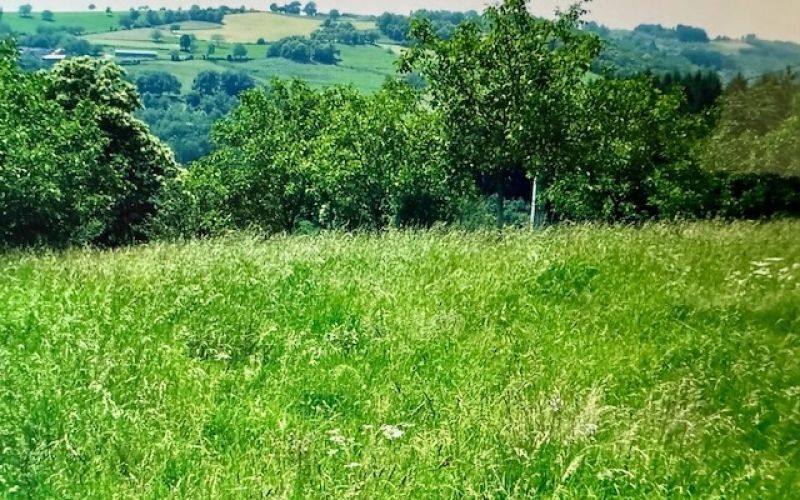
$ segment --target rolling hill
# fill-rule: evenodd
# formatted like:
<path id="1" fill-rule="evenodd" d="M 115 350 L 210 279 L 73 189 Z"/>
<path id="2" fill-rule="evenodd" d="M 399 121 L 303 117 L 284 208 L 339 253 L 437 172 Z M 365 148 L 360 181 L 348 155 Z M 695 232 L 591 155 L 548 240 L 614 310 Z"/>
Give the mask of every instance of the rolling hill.
<path id="1" fill-rule="evenodd" d="M 103 12 L 57 12 L 53 21 L 43 21 L 39 15 L 24 19 L 17 13 L 7 13 L 1 20 L 12 32 L 32 34 L 41 31 L 82 28 L 86 41 L 102 46 L 105 54 L 112 54 L 115 49 L 137 49 L 158 51 L 160 60 L 144 62 L 130 71 L 135 74 L 152 69 L 172 71 L 185 83 L 210 64 L 193 61 L 182 62 L 180 67 L 170 65 L 170 52 L 178 49 L 179 35 L 188 34 L 196 39 L 195 54 L 204 55 L 208 41 L 216 40 L 217 55 L 228 56 L 234 43 L 246 44 L 250 61 L 236 66 L 260 80 L 273 77 L 296 77 L 308 79 L 315 85 L 350 83 L 363 90 L 372 91 L 386 78 L 395 72 L 390 53 L 398 54 L 403 41 L 392 41 L 384 36 L 382 49 L 374 46 L 339 47 L 341 62 L 334 67 L 312 64 L 297 64 L 287 60 L 265 61 L 265 48 L 255 44 L 260 38 L 269 43 L 289 36 L 308 36 L 322 26 L 323 16 L 314 18 L 265 12 L 249 12 L 226 15 L 222 24 L 193 21 L 182 22 L 178 31 L 167 25 L 158 27 L 166 36 L 158 43 L 151 41 L 152 27 L 124 30 L 118 24 L 119 13 L 110 16 Z M 589 22 L 587 29 L 600 35 L 606 41 L 606 50 L 594 68 L 597 73 L 608 69 L 627 74 L 650 70 L 657 73 L 708 70 L 717 71 L 726 82 L 739 73 L 748 78 L 800 64 L 800 44 L 762 40 L 752 36 L 741 39 L 720 38 L 698 42 L 689 42 L 676 39 L 674 30 L 656 25 L 646 25 L 635 30 L 617 30 Z M 376 29 L 376 23 L 367 17 L 342 18 L 361 30 Z"/>

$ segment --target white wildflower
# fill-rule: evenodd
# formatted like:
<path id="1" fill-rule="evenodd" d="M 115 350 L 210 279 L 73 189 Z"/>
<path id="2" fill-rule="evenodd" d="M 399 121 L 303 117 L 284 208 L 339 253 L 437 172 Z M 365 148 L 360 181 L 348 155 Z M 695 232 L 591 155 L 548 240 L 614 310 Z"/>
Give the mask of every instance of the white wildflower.
<path id="1" fill-rule="evenodd" d="M 386 438 L 390 440 L 395 440 L 401 438 L 405 432 L 401 428 L 395 425 L 382 425 L 380 429 L 384 436 Z"/>
<path id="2" fill-rule="evenodd" d="M 351 462 L 353 463 L 346 464 L 344 467 L 347 469 L 355 469 L 361 467 L 361 464 L 356 462 Z"/>
<path id="3" fill-rule="evenodd" d="M 554 413 L 558 413 L 561 409 L 562 403 L 560 396 L 556 395 L 550 399 L 550 405 L 551 409 Z"/>

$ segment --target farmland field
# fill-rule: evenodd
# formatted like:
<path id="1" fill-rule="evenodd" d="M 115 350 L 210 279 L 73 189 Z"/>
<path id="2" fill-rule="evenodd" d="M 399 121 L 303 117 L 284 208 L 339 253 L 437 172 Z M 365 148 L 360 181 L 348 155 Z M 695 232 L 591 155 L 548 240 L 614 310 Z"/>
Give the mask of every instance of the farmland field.
<path id="1" fill-rule="evenodd" d="M 655 224 L 639 228 L 590 226 L 562 227 L 535 233 L 509 232 L 500 240 L 495 233 L 424 232 L 280 237 L 264 240 L 242 236 L 213 241 L 154 245 L 117 251 L 15 252 L 0 254 L 0 496 L 45 497 L 256 497 L 260 496 L 393 497 L 612 497 L 789 497 L 800 489 L 800 244 L 800 222 Z"/>
<path id="2" fill-rule="evenodd" d="M 5 12 L 2 18 L 2 22 L 9 25 L 13 31 L 28 33 L 36 33 L 38 27 L 49 27 L 53 28 L 64 27 L 82 27 L 86 33 L 98 33 L 108 31 L 115 28 L 119 28 L 119 16 L 116 12 L 113 16 L 109 16 L 102 12 L 54 12 L 54 20 L 50 22 L 41 19 L 41 12 L 35 10 L 31 17 L 23 17 L 15 12 Z"/>
<path id="3" fill-rule="evenodd" d="M 313 18 L 267 13 L 248 13 L 244 14 L 233 14 L 225 16 L 223 25 L 216 29 L 207 29 L 192 31 L 198 38 L 208 40 L 215 35 L 223 35 L 225 39 L 233 42 L 254 43 L 261 37 L 268 41 L 274 41 L 289 36 L 307 36 L 320 27 L 322 22 L 322 18 Z"/>
<path id="4" fill-rule="evenodd" d="M 259 81 L 266 81 L 272 78 L 300 78 L 317 87 L 339 84 L 351 84 L 363 91 L 373 91 L 379 88 L 387 77 L 395 74 L 396 50 L 383 46 L 354 46 L 338 45 L 341 60 L 338 65 L 304 64 L 281 58 L 266 59 L 266 46 L 253 44 L 245 44 L 250 60 L 237 62 L 202 60 L 201 55 L 206 53 L 208 41 L 199 39 L 195 46 L 194 60 L 175 62 L 169 60 L 169 52 L 179 49 L 179 39 L 165 30 L 163 40 L 154 43 L 150 38 L 153 29 L 137 29 L 95 34 L 84 37 L 92 43 L 105 46 L 110 54 L 115 49 L 130 49 L 151 50 L 159 52 L 160 60 L 150 61 L 146 60 L 135 66 L 127 66 L 126 71 L 134 76 L 149 71 L 163 71 L 173 74 L 182 82 L 184 90 L 188 90 L 195 76 L 202 70 L 238 70 L 245 71 Z M 215 56 L 223 58 L 232 53 L 234 42 L 227 39 L 216 47 Z"/>
<path id="5" fill-rule="evenodd" d="M 360 46 L 356 47 L 340 46 L 342 60 L 338 65 L 304 64 L 280 58 L 264 58 L 265 47 L 256 45 L 247 45 L 249 54 L 254 60 L 238 62 L 196 60 L 177 62 L 170 61 L 165 51 L 163 60 L 145 61 L 135 66 L 126 66 L 125 70 L 133 77 L 147 71 L 165 71 L 177 77 L 181 82 L 185 91 L 191 88 L 192 81 L 199 72 L 206 70 L 224 71 L 229 70 L 246 72 L 260 82 L 264 82 L 274 78 L 301 78 L 317 88 L 337 84 L 351 84 L 360 90 L 369 92 L 377 90 L 388 77 L 395 73 L 394 65 L 395 57 L 384 49 L 373 46 Z M 139 48 L 159 51 L 159 47 L 146 46 L 143 41 Z M 226 55 L 230 50 L 230 45 L 217 51 L 217 54 Z"/>

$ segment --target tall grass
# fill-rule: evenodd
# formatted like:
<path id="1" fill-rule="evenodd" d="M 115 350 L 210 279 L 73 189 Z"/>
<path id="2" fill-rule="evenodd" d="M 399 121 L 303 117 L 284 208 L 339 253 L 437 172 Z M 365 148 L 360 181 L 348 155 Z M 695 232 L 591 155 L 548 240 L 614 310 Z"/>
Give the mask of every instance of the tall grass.
<path id="1" fill-rule="evenodd" d="M 642 228 L 576 227 L 497 235 L 442 232 L 273 238 L 267 241 L 244 237 L 180 244 L 160 244 L 115 252 L 13 253 L 0 256 L 0 496 L 76 498 L 139 497 L 484 497 L 580 497 L 621 495 L 633 497 L 788 497 L 800 491 L 800 221 L 655 225 Z"/>

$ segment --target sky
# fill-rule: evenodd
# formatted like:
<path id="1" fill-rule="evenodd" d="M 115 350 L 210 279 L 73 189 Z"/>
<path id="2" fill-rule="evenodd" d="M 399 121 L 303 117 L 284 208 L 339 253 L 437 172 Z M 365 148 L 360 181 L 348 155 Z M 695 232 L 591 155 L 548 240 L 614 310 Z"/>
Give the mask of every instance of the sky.
<path id="1" fill-rule="evenodd" d="M 659 23 L 671 26 L 680 23 L 704 27 L 712 36 L 721 35 L 737 37 L 752 33 L 766 39 L 789 40 L 800 42 L 800 0 L 595 0 L 589 6 L 591 19 L 614 28 L 632 28 L 641 23 Z M 215 6 L 222 4 L 241 5 L 265 10 L 272 0 L 29 0 L 0 0 L 0 5 L 7 11 L 16 10 L 20 4 L 31 3 L 39 11 L 46 9 L 57 11 L 85 10 L 92 1 L 102 10 L 107 6 L 117 9 L 143 5 L 154 7 L 186 8 L 190 5 Z M 378 14 L 385 11 L 405 13 L 418 8 L 455 10 L 482 9 L 487 0 L 316 0 L 321 10 L 336 8 L 342 11 L 370 14 Z M 532 0 L 533 10 L 537 15 L 552 15 L 556 7 L 569 5 L 570 0 Z"/>

